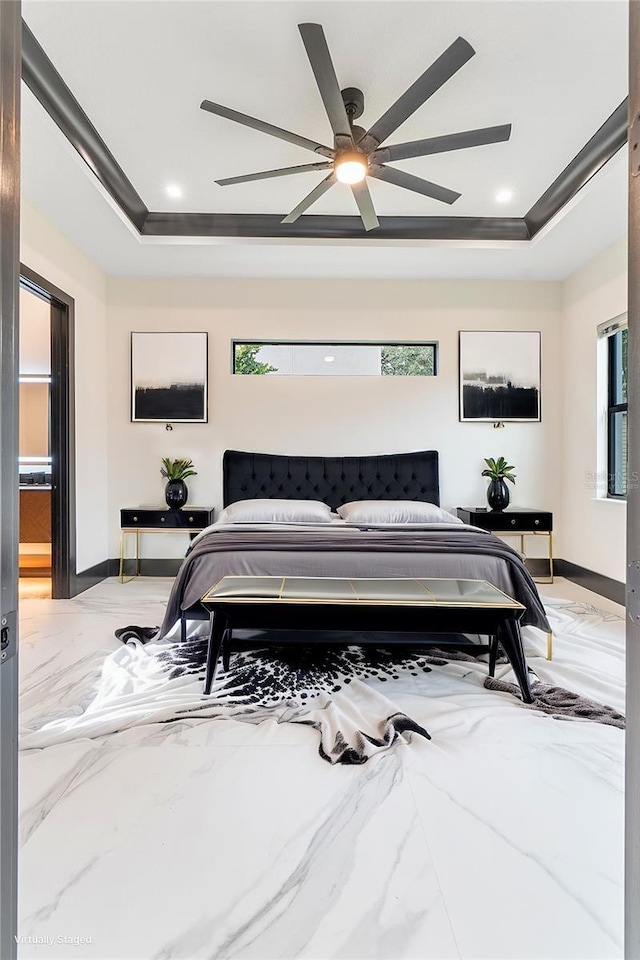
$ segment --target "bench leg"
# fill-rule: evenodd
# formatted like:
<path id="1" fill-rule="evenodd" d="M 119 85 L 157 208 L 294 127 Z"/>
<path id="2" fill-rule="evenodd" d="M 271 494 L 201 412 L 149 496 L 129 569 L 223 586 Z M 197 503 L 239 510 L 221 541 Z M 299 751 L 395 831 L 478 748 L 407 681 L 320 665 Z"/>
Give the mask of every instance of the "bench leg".
<path id="1" fill-rule="evenodd" d="M 232 637 L 232 630 L 229 626 L 225 634 L 222 646 L 223 664 L 223 668 L 226 673 L 230 669 L 230 660 Z"/>
<path id="2" fill-rule="evenodd" d="M 501 626 L 499 637 L 500 642 L 510 662 L 516 676 L 522 694 L 523 702 L 532 703 L 533 699 L 522 641 L 520 625 L 517 620 L 506 619 Z"/>
<path id="3" fill-rule="evenodd" d="M 497 657 L 499 649 L 499 640 L 497 635 L 491 638 L 489 657 L 489 676 L 494 678 Z"/>
<path id="4" fill-rule="evenodd" d="M 210 694 L 212 685 L 215 678 L 217 664 L 224 634 L 227 627 L 227 618 L 220 612 L 216 613 L 212 610 L 209 618 L 210 622 L 204 691 L 206 695 Z"/>
<path id="5" fill-rule="evenodd" d="M 187 619 L 184 610 L 181 614 L 180 635 L 180 639 L 181 643 L 185 643 L 187 635 Z"/>

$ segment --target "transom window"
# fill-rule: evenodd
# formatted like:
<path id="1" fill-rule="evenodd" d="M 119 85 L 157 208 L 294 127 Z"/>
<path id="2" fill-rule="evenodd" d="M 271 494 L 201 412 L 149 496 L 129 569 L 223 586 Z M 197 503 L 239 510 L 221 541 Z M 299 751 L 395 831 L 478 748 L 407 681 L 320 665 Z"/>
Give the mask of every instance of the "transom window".
<path id="1" fill-rule="evenodd" d="M 338 375 L 401 376 L 435 376 L 437 372 L 437 343 L 421 341 L 255 341 L 232 341 L 232 373 L 239 375 L 293 375 L 334 376 Z"/>

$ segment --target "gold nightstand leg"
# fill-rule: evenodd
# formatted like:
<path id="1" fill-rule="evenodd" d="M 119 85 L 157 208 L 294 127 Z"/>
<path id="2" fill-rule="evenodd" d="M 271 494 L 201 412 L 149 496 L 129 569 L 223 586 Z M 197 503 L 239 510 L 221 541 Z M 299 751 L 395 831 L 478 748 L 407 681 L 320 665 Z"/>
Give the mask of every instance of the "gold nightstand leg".
<path id="1" fill-rule="evenodd" d="M 135 577 L 139 576 L 139 564 L 140 560 L 139 555 L 139 529 L 136 528 L 136 534 L 135 532 L 136 542 L 136 570 Z"/>
<path id="2" fill-rule="evenodd" d="M 535 577 L 533 578 L 536 583 L 547 584 L 552 584 L 554 581 L 553 556 L 553 539 L 552 532 L 534 531 L 532 535 L 537 537 L 546 536 L 548 540 L 548 553 L 549 575 L 544 577 Z"/>
<path id="3" fill-rule="evenodd" d="M 546 658 L 549 662 L 553 659 L 553 633 L 548 631 L 547 636 L 547 652 Z"/>
<path id="4" fill-rule="evenodd" d="M 119 574 L 120 582 L 123 583 L 124 581 L 124 531 L 121 530 L 120 537 L 120 555 Z"/>
<path id="5" fill-rule="evenodd" d="M 122 584 L 127 583 L 134 579 L 139 573 L 139 548 L 138 543 L 139 539 L 137 530 L 135 531 L 136 543 L 135 572 L 133 576 L 125 577 L 124 573 L 125 557 L 126 539 L 127 535 L 135 532 L 132 530 L 121 530 L 120 541 L 120 581 Z"/>

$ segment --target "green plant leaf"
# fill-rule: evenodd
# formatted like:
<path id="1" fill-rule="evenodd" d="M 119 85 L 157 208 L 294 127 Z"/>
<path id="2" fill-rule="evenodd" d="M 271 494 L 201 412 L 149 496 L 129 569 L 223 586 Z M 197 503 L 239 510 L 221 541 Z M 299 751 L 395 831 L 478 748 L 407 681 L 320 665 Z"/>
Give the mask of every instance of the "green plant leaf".
<path id="1" fill-rule="evenodd" d="M 182 480 L 189 476 L 197 475 L 197 471 L 193 470 L 193 463 L 191 459 L 181 458 L 182 459 L 161 458 L 162 467 L 160 471 L 162 476 L 169 480 Z"/>
<path id="2" fill-rule="evenodd" d="M 493 480 L 505 479 L 515 483 L 515 476 L 510 472 L 515 469 L 515 465 L 510 465 L 503 456 L 496 459 L 492 458 L 483 458 L 487 465 L 487 469 L 483 470 L 481 475 L 489 477 Z"/>

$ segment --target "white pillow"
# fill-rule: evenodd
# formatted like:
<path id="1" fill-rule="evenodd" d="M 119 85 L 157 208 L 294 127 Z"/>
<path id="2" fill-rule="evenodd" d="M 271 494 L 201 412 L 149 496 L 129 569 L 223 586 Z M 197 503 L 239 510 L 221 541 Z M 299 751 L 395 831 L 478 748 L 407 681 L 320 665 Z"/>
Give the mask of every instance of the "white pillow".
<path id="1" fill-rule="evenodd" d="M 344 504 L 338 508 L 338 515 L 348 523 L 361 524 L 393 524 L 416 523 L 422 524 L 439 523 L 463 523 L 458 518 L 432 503 L 422 501 L 400 500 L 362 500 Z"/>
<path id="2" fill-rule="evenodd" d="M 279 499 L 262 499 L 258 498 L 234 502 L 223 510 L 218 520 L 219 523 L 259 523 L 263 522 L 284 523 L 330 523 L 332 519 L 330 507 L 321 501 L 309 500 Z"/>

